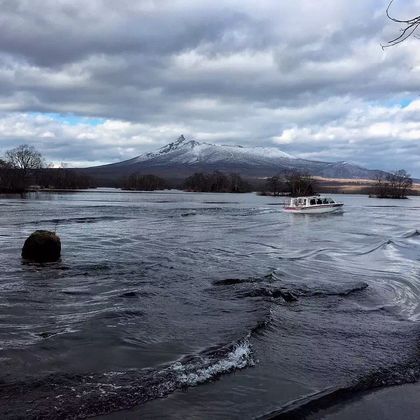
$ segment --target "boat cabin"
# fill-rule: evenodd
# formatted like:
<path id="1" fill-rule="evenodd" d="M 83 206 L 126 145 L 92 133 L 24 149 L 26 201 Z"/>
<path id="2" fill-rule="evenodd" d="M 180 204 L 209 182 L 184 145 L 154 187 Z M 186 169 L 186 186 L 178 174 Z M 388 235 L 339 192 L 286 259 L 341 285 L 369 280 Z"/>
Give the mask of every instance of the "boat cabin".
<path id="1" fill-rule="evenodd" d="M 290 204 L 291 207 L 306 207 L 310 206 L 329 205 L 336 204 L 336 201 L 329 197 L 311 196 L 309 197 L 302 197 L 292 198 Z"/>
<path id="2" fill-rule="evenodd" d="M 283 211 L 293 213 L 303 213 L 307 214 L 316 213 L 330 213 L 339 211 L 343 208 L 343 203 L 336 202 L 335 200 L 329 197 L 313 196 L 307 197 L 301 197 L 291 198 L 290 203 L 283 208 Z"/>

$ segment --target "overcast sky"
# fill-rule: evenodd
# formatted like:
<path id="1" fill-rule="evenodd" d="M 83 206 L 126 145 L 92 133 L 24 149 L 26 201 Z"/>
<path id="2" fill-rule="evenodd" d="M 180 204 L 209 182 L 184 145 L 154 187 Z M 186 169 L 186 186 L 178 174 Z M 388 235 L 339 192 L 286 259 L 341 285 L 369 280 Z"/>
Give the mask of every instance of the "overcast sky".
<path id="1" fill-rule="evenodd" d="M 274 146 L 300 157 L 318 160 L 346 160 L 371 168 L 391 169 L 404 168 L 420 178 L 420 39 L 413 39 L 383 51 L 380 45 L 398 35 L 400 26 L 387 20 L 385 13 L 388 0 L 148 0 L 0 0 L 0 153 L 19 144 L 26 143 L 36 146 L 49 161 L 85 166 L 127 159 L 162 146 L 180 135 L 211 143 Z M 420 0 L 395 0 L 394 13 L 400 17 L 409 17 L 420 14 Z"/>

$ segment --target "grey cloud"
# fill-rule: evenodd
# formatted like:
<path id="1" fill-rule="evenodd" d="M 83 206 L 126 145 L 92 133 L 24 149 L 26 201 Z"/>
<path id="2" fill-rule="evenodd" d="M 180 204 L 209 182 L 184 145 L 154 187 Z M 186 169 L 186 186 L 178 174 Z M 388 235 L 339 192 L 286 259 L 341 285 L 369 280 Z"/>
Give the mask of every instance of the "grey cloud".
<path id="1" fill-rule="evenodd" d="M 2 13 L 0 17 L 0 49 L 7 52 L 18 55 L 37 65 L 51 67 L 73 62 L 96 54 L 119 55 L 127 53 L 138 54 L 163 55 L 190 49 L 216 42 L 222 50 L 231 50 L 239 41 L 239 47 L 244 47 L 242 39 L 235 39 L 234 33 L 239 31 L 246 35 L 246 27 L 253 28 L 251 18 L 236 10 L 227 9 L 222 12 L 212 7 L 203 10 L 195 7 L 180 9 L 170 7 L 171 2 L 156 2 L 156 7 L 150 9 L 131 6 L 137 2 L 89 1 L 62 2 L 33 0 L 31 1 L 16 1 L 13 5 L 7 1 L 0 2 Z M 248 36 L 245 41 L 257 40 L 261 38 Z"/>
<path id="2" fill-rule="evenodd" d="M 101 141 L 99 134 L 81 142 L 71 136 L 82 134 L 54 128 L 55 138 L 36 137 L 51 159 L 60 160 L 60 153 L 76 162 L 112 161 L 155 148 L 178 135 L 177 130 L 212 141 L 260 145 L 269 145 L 286 130 L 297 127 L 299 135 L 293 142 L 279 145 L 291 153 L 330 159 L 349 159 L 368 166 L 387 166 L 386 153 L 396 155 L 401 166 L 417 167 L 411 156 L 418 149 L 402 137 L 403 123 L 410 123 L 418 116 L 416 111 L 395 112 L 379 118 L 377 112 L 384 112 L 381 103 L 417 97 L 420 87 L 418 41 L 412 40 L 399 47 L 383 52 L 380 46 L 396 28 L 386 20 L 384 9 L 386 5 L 374 0 L 359 2 L 336 0 L 281 2 L 273 0 L 249 1 L 232 0 L 195 2 L 178 0 L 137 1 L 75 0 L 0 0 L 0 111 L 26 119 L 28 126 L 33 126 L 33 118 L 21 116 L 26 112 L 54 112 L 78 114 L 128 122 L 139 131 L 136 136 L 121 129 L 121 143 L 111 135 L 109 142 Z M 374 140 L 368 139 L 362 148 L 350 142 L 344 134 L 329 141 L 327 130 L 340 125 L 348 130 L 359 127 L 359 135 L 367 135 L 367 126 L 386 119 L 398 123 L 399 136 L 383 139 L 383 157 Z M 2 134 L 0 129 L 0 151 L 28 137 Z M 416 6 L 415 0 L 404 3 L 407 10 Z M 308 140 L 305 132 L 319 133 Z"/>

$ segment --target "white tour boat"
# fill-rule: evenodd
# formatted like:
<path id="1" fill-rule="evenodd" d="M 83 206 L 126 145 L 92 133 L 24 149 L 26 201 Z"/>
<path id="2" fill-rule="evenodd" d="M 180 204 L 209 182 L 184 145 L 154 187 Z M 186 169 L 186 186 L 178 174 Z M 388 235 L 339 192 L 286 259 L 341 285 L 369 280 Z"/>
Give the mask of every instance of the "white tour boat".
<path id="1" fill-rule="evenodd" d="M 292 213 L 313 214 L 329 213 L 336 212 L 342 210 L 343 204 L 335 201 L 335 200 L 329 197 L 313 196 L 307 197 L 297 197 L 291 198 L 290 203 L 284 207 L 284 211 Z"/>

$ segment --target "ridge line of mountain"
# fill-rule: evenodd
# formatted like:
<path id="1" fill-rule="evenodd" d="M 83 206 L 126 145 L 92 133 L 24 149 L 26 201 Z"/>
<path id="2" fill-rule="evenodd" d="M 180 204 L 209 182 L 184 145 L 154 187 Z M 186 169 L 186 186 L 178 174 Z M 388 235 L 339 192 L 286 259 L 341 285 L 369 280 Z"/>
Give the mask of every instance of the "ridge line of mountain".
<path id="1" fill-rule="evenodd" d="M 124 161 L 83 169 L 85 173 L 104 179 L 117 179 L 134 173 L 143 174 L 151 174 L 159 176 L 180 179 L 184 178 L 196 172 L 211 172 L 217 170 L 225 172 L 234 172 L 249 178 L 258 178 L 272 176 L 286 171 L 295 170 L 303 171 L 315 176 L 329 178 L 352 179 L 373 179 L 385 171 L 367 169 L 346 161 L 327 162 L 303 159 L 288 154 L 275 147 L 255 147 L 214 144 L 187 139 L 182 134 L 178 139 L 163 146 L 154 152 L 148 152 Z"/>

